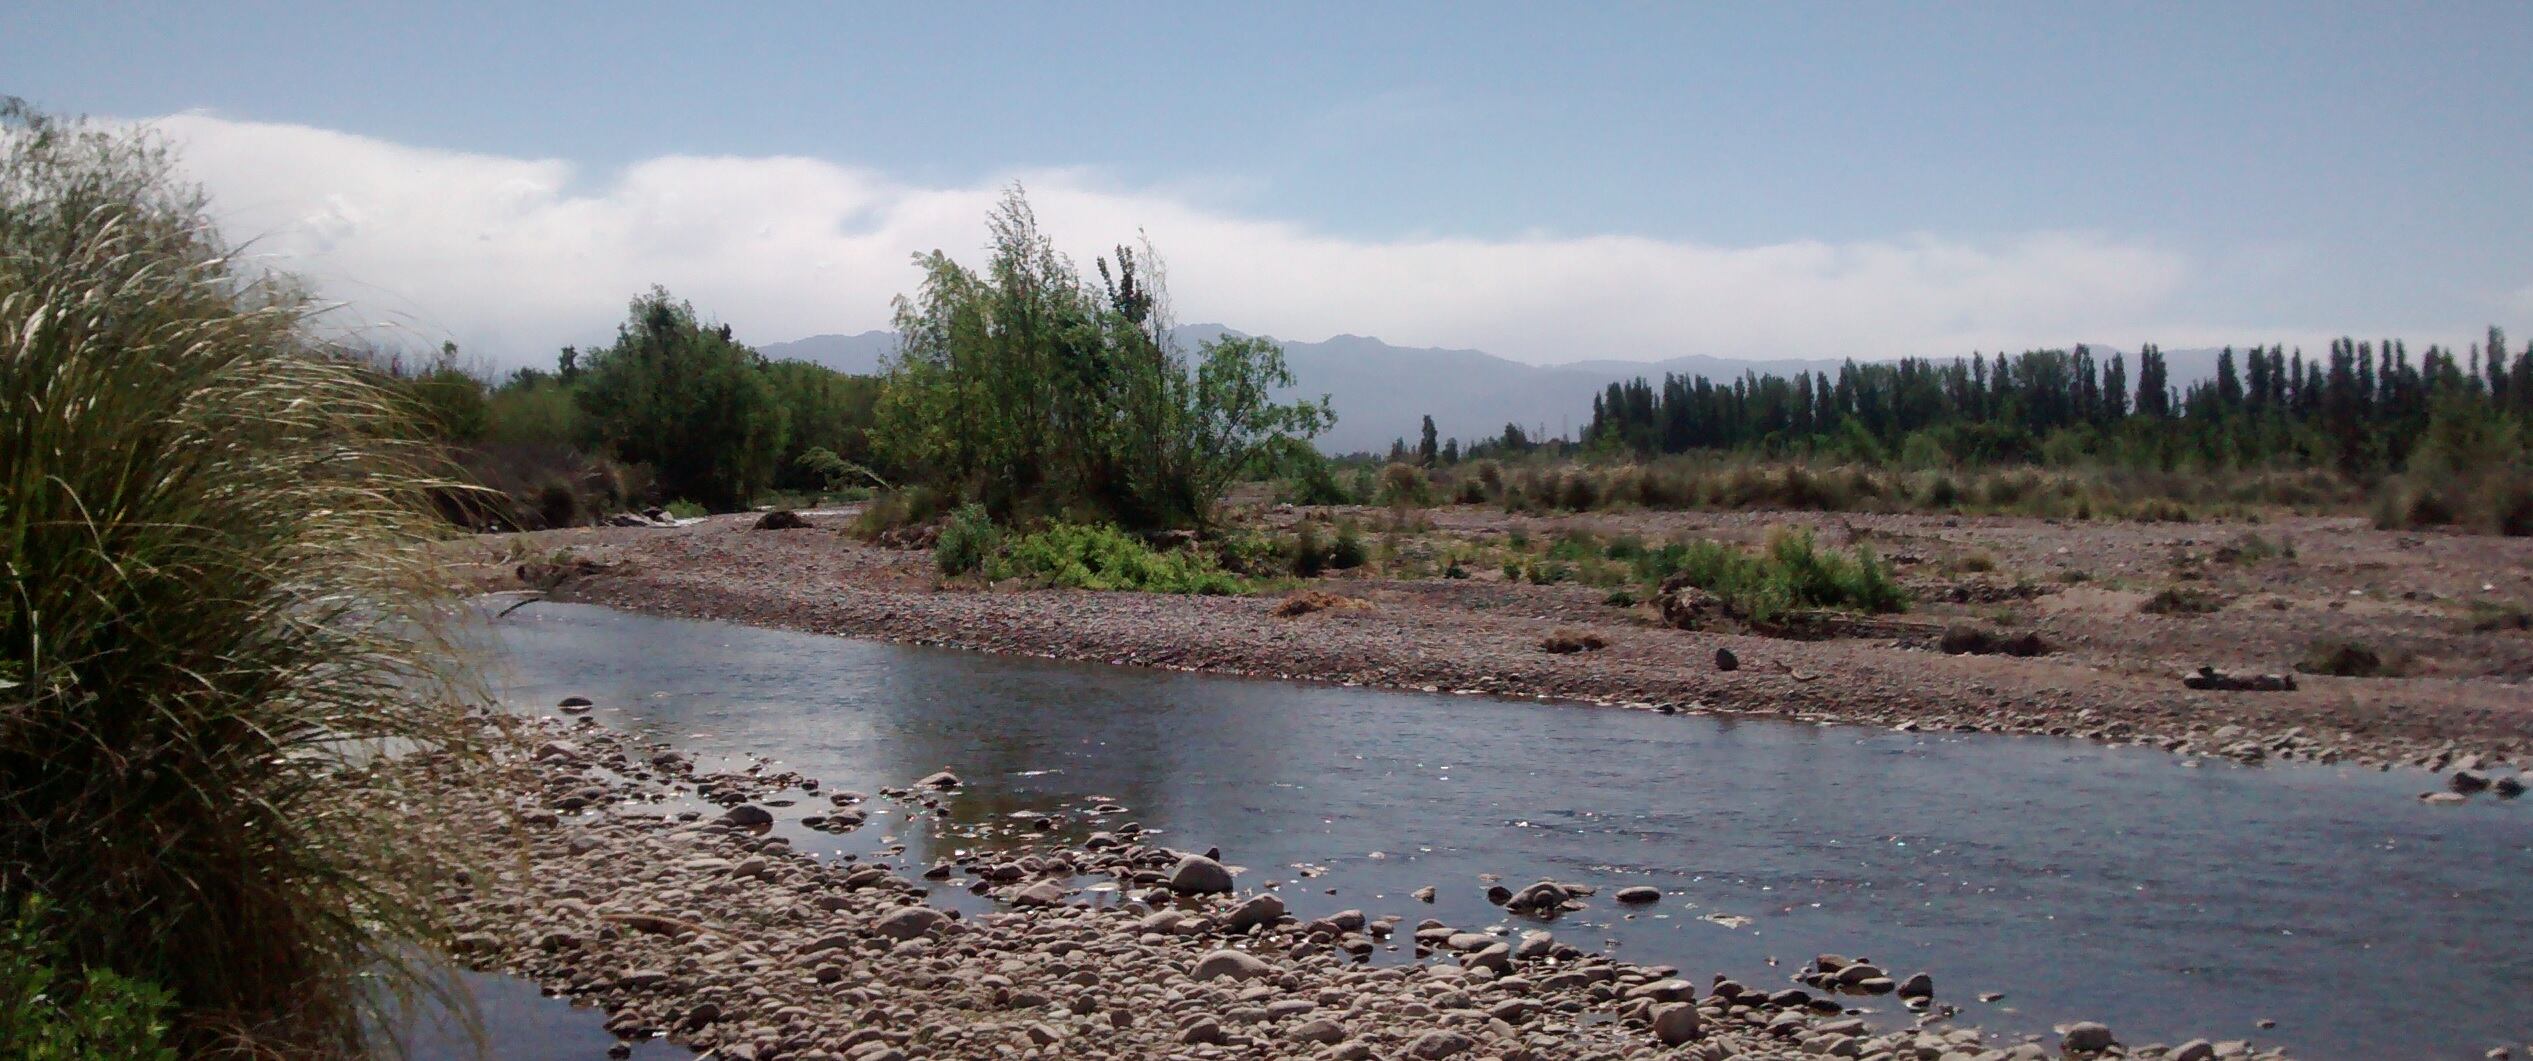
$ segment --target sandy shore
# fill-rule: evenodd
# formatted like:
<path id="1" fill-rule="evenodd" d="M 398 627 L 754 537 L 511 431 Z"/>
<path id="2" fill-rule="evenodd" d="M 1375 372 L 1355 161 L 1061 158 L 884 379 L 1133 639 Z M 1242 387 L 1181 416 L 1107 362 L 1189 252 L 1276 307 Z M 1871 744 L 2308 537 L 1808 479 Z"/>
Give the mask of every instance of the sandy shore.
<path id="1" fill-rule="evenodd" d="M 2259 525 L 2078 523 L 1994 518 L 1658 513 L 1538 520 L 1471 508 L 1436 511 L 1424 536 L 1475 542 L 1583 525 L 1604 533 L 1689 534 L 1756 541 L 1775 525 L 1814 525 L 1827 542 L 1863 539 L 1894 559 L 1919 600 L 1905 620 L 1922 633 L 1809 641 L 1668 629 L 1650 607 L 1612 607 L 1599 589 L 1509 582 L 1487 570 L 1468 580 L 1328 577 L 1315 586 L 1364 599 L 1371 607 L 1278 619 L 1272 597 L 1208 598 L 1016 588 L 940 588 L 927 553 L 871 547 L 842 533 L 843 516 L 812 516 L 808 529 L 757 532 L 740 516 L 675 528 L 559 532 L 522 540 L 513 551 L 582 556 L 605 564 L 607 573 L 568 581 L 556 596 L 649 612 L 870 638 L 1100 662 L 1424 690 L 1933 729 L 2066 735 L 2233 758 L 2398 764 L 2499 776 L 2533 756 L 2533 633 L 2473 629 L 2471 604 L 2533 600 L 2533 540 L 2382 533 L 2350 519 L 2290 519 Z M 2405 660 L 2403 677 L 2298 676 L 2294 692 L 2222 692 L 2185 689 L 2180 673 L 2204 664 L 2235 671 L 2289 673 L 2310 644 L 2329 637 L 2354 640 Z M 2055 650 L 2042 658 L 1943 654 L 1930 631 L 1965 620 L 2040 633 Z M 2203 592 L 2222 605 L 2210 614 L 2155 614 L 2142 609 L 2160 586 Z M 1552 655 L 1540 643 L 1556 629 L 1591 630 L 1608 643 L 1599 651 Z M 2293 545 L 2294 555 L 2249 562 L 2226 558 L 2246 533 Z M 1714 663 L 1720 647 L 1739 659 L 1729 673 Z"/>
<path id="2" fill-rule="evenodd" d="M 1471 931 L 1390 909 L 1300 921 L 1209 857 L 1147 845 L 1124 823 L 1073 846 L 1019 837 L 971 860 L 918 868 L 893 859 L 826 862 L 798 853 L 764 827 L 776 818 L 816 819 L 825 830 L 882 829 L 961 797 L 955 779 L 867 796 L 756 768 L 704 775 L 666 747 L 636 745 L 588 720 L 502 718 L 492 767 L 434 773 L 462 849 L 479 856 L 443 893 L 458 923 L 455 952 L 474 968 L 518 974 L 605 1008 L 610 1029 L 629 1038 L 659 1037 L 732 1059 L 1087 1058 L 1783 1058 L 1816 1056 L 1968 1061 L 2042 1058 L 2113 1039 L 2109 1028 L 2072 1024 L 2044 1041 L 2000 1042 L 1956 1023 L 1939 979 L 1825 955 L 1795 983 L 1745 984 L 1613 960 L 1560 942 L 1549 926 Z M 2114 1047 L 2107 1055 L 2193 1059 L 2256 1056 L 2244 1042 Z M 1509 904 L 1619 904 L 1623 899 L 1539 881 Z M 968 918 L 926 902 L 931 890 L 964 887 L 995 899 L 995 912 Z M 1876 1027 L 1842 1010 L 1839 999 L 1875 997 L 1877 1009 L 1914 1019 Z M 1412 951 L 1416 964 L 1369 964 L 1358 959 L 1384 947 Z"/>

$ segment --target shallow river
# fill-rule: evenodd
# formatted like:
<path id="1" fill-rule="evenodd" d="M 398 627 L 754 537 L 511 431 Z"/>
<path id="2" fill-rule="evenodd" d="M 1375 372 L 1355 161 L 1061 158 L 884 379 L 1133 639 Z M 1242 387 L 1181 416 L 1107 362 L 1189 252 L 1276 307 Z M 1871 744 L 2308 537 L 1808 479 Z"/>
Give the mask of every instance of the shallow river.
<path id="1" fill-rule="evenodd" d="M 2426 774 L 2307 766 L 2244 767 L 2058 739 L 1919 734 L 1243 680 L 921 649 L 541 602 L 498 622 L 500 694 L 531 711 L 574 693 L 596 699 L 601 722 L 676 744 L 708 770 L 759 752 L 836 788 L 872 790 L 952 767 L 969 783 L 945 823 L 879 816 L 847 837 L 791 831 L 800 849 L 865 854 L 895 838 L 914 869 L 1025 812 L 1065 812 L 1078 832 L 1088 805 L 1113 799 L 1170 847 L 1220 847 L 1246 889 L 1274 879 L 1299 917 L 1350 907 L 1475 927 L 1506 921 L 1481 895 L 1487 873 L 1516 888 L 1542 877 L 1599 885 L 1590 909 L 1549 926 L 1563 939 L 1637 960 L 1776 986 L 1818 951 L 1867 956 L 1899 975 L 1926 969 L 1965 1021 L 1996 1031 L 2046 1031 L 2053 1022 L 2100 1019 L 2131 1044 L 2202 1036 L 2283 1043 L 2314 1057 L 2468 1056 L 2533 1039 L 2533 801 L 2420 805 Z M 496 1038 L 537 1023 L 595 1027 L 597 1017 L 519 1006 L 525 1017 L 488 1014 Z M 1607 896 L 1631 883 L 1663 888 L 1662 904 L 1628 919 Z M 1894 1001 L 1865 999 L 1883 1024 L 1906 1021 Z M 1431 909 L 1407 897 L 1426 883 L 1441 890 Z M 976 908 L 975 898 L 947 889 L 935 901 Z"/>

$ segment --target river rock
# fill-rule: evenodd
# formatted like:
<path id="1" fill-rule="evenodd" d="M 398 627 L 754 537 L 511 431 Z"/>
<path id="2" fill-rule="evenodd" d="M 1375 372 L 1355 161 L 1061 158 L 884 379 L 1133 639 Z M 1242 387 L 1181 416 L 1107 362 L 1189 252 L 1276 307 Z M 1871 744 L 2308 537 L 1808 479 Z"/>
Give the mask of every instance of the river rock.
<path id="1" fill-rule="evenodd" d="M 1420 1061 L 1436 1061 L 1461 1055 L 1474 1048 L 1476 1042 L 1467 1035 L 1453 1030 L 1435 1030 L 1418 1037 L 1409 1047 L 1409 1056 Z"/>
<path id="2" fill-rule="evenodd" d="M 2502 798 L 2512 799 L 2522 795 L 2527 789 L 2526 783 L 2517 776 L 2501 776 L 2494 781 L 2492 787 L 2495 794 Z"/>
<path id="3" fill-rule="evenodd" d="M 1317 1018 L 1295 1026 L 1287 1034 L 1292 1040 L 1329 1045 L 1333 1045 L 1344 1040 L 1345 1033 L 1341 1025 L 1327 1018 Z"/>
<path id="4" fill-rule="evenodd" d="M 1909 977 L 1898 986 L 1897 993 L 1904 998 L 1931 998 L 1934 994 L 1934 986 L 1930 973 L 1920 972 Z"/>
<path id="5" fill-rule="evenodd" d="M 752 804 L 741 804 L 726 811 L 715 820 L 720 824 L 743 828 L 756 828 L 770 826 L 775 820 L 770 811 Z"/>
<path id="6" fill-rule="evenodd" d="M 2217 1051 L 2211 1043 L 2203 1039 L 2193 1039 L 2174 1047 L 2164 1055 L 2165 1061 L 2213 1061 L 2217 1056 Z"/>
<path id="7" fill-rule="evenodd" d="M 901 941 L 925 935 L 947 920 L 941 912 L 925 906 L 909 905 L 898 909 L 884 916 L 874 924 L 874 931 L 888 938 Z"/>
<path id="8" fill-rule="evenodd" d="M 1243 902 L 1226 916 L 1225 923 L 1227 930 L 1233 933 L 1245 932 L 1258 925 L 1271 925 L 1286 917 L 1286 906 L 1279 897 L 1269 894 L 1259 894 Z"/>
<path id="9" fill-rule="evenodd" d="M 1045 907 L 1062 905 L 1067 892 L 1059 881 L 1043 880 L 1032 884 L 1015 893 L 1009 900 L 1014 907 Z"/>
<path id="10" fill-rule="evenodd" d="M 2467 793 L 2480 791 L 2490 786 L 2490 781 L 2487 777 L 2472 769 L 2456 769 L 2448 778 L 2448 785 L 2454 792 Z"/>
<path id="11" fill-rule="evenodd" d="M 782 530 L 805 529 L 811 526 L 808 520 L 791 510 L 779 509 L 767 513 L 754 524 L 756 530 Z"/>
<path id="12" fill-rule="evenodd" d="M 1431 904 L 1435 901 L 1436 889 L 1430 885 L 1416 888 L 1410 895 L 1419 902 Z"/>
<path id="13" fill-rule="evenodd" d="M 1632 886 L 1618 891 L 1614 897 L 1617 902 L 1627 905 L 1644 905 L 1659 902 L 1663 893 L 1657 888 L 1649 886 Z"/>
<path id="14" fill-rule="evenodd" d="M 2093 1022 L 2080 1022 L 2068 1026 L 2063 1032 L 2061 1047 L 2063 1051 L 2071 1053 L 2097 1053 L 2110 1049 L 2116 1042 L 2108 1026 Z"/>
<path id="15" fill-rule="evenodd" d="M 1254 956 L 1238 951 L 1225 949 L 1210 952 L 1201 957 L 1190 974 L 1196 981 L 1206 981 L 1226 977 L 1236 980 L 1248 980 L 1268 976 L 1271 970 L 1267 963 Z"/>
<path id="16" fill-rule="evenodd" d="M 1737 655 L 1727 648 L 1719 648 L 1715 650 L 1714 663 L 1717 670 L 1724 672 L 1732 672 L 1737 670 L 1740 664 Z"/>
<path id="17" fill-rule="evenodd" d="M 1701 1031 L 1701 1020 L 1696 1006 L 1686 1002 L 1674 1002 L 1657 1005 L 1652 1011 L 1652 1029 L 1658 1041 L 1667 1046 L 1678 1046 L 1698 1038 Z"/>
<path id="18" fill-rule="evenodd" d="M 929 775 L 917 782 L 915 788 L 924 789 L 948 790 L 960 788 L 963 783 L 955 774 L 947 770 L 942 770 Z"/>
<path id="19" fill-rule="evenodd" d="M 574 715 L 585 714 L 592 710 L 594 704 L 589 698 L 578 696 L 567 696 L 558 703 L 558 709 L 564 713 Z"/>
<path id="20" fill-rule="evenodd" d="M 1166 883 L 1172 891 L 1185 895 L 1229 893 L 1233 888 L 1232 873 L 1218 862 L 1203 855 L 1188 855 L 1181 859 L 1173 869 Z"/>

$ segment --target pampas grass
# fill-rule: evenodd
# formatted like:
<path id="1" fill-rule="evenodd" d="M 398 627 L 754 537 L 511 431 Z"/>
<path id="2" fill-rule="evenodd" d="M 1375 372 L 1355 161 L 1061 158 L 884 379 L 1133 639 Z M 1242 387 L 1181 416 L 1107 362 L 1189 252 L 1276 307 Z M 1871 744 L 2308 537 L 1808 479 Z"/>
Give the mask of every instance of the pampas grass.
<path id="1" fill-rule="evenodd" d="M 68 962 L 164 986 L 174 1001 L 175 1045 L 187 1054 L 311 1057 L 368 1053 L 380 1000 L 431 985 L 409 946 L 434 940 L 429 845 L 413 842 L 417 808 L 378 765 L 383 755 L 463 751 L 466 731 L 439 635 L 447 612 L 426 548 L 434 533 L 425 493 L 437 487 L 409 439 L 409 411 L 369 370 L 326 354 L 307 326 L 315 306 L 292 282 L 243 265 L 210 229 L 199 194 L 172 179 L 164 150 L 148 136 L 45 118 L 10 100 L 0 113 L 0 590 L 0 894 L 48 903 Z"/>

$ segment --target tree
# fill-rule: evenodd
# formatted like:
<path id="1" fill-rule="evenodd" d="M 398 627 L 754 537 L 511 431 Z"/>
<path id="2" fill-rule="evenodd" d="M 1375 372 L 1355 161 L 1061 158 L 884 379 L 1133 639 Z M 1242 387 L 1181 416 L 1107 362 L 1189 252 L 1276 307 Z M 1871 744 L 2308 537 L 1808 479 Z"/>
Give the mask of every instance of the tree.
<path id="1" fill-rule="evenodd" d="M 908 477 L 981 504 L 998 520 L 1085 511 L 1129 529 L 1204 526 L 1234 477 L 1306 442 L 1334 421 L 1326 400 L 1280 403 L 1273 397 L 1295 383 L 1278 344 L 1264 338 L 1230 338 L 1204 343 L 1191 355 L 1173 339 L 1161 272 L 1149 248 L 1122 247 L 1097 263 L 1100 284 L 1092 287 L 1040 231 L 1023 193 L 1015 185 L 989 218 L 995 252 L 983 271 L 970 270 L 937 251 L 915 258 L 925 277 L 917 294 L 896 300 L 896 324 L 903 341 L 879 397 L 880 454 Z"/>
<path id="2" fill-rule="evenodd" d="M 766 378 L 761 355 L 734 340 L 728 325 L 701 325 L 691 306 L 656 287 L 634 301 L 613 345 L 583 354 L 575 396 L 591 441 L 612 451 L 618 459 L 651 466 L 664 493 L 720 511 L 740 509 L 771 482 L 786 433 L 784 412 Z"/>
<path id="3" fill-rule="evenodd" d="M 1437 463 L 1439 456 L 1437 426 L 1430 415 L 1425 415 L 1422 419 L 1419 442 L 1416 455 L 1419 463 L 1424 466 L 1431 467 Z"/>

